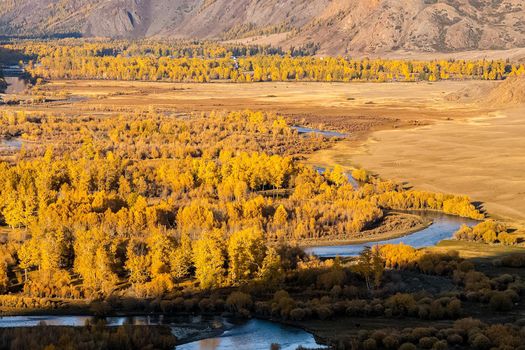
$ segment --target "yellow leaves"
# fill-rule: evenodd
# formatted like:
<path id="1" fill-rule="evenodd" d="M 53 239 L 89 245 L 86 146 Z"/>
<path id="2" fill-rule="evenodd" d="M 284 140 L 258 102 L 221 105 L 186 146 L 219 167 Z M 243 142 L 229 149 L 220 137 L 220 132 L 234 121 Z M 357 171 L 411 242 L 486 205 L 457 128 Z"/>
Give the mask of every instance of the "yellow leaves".
<path id="1" fill-rule="evenodd" d="M 344 172 L 341 166 L 337 165 L 330 171 L 326 171 L 326 176 L 329 180 L 330 181 L 339 186 L 344 184 L 348 182 L 347 176 Z"/>
<path id="2" fill-rule="evenodd" d="M 196 279 L 199 281 L 201 288 L 206 289 L 222 286 L 225 282 L 225 272 L 226 274 L 225 263 L 226 259 L 224 249 L 224 244 L 222 234 L 220 231 L 215 230 L 207 233 L 204 237 L 194 242 L 193 247 L 195 274 Z"/>
<path id="3" fill-rule="evenodd" d="M 352 172 L 352 177 L 356 180 L 362 182 L 367 182 L 368 180 L 368 174 L 366 170 L 364 169 L 354 169 Z"/>
<path id="4" fill-rule="evenodd" d="M 171 46 L 166 46 L 155 55 L 151 54 L 150 44 L 140 44 L 138 50 L 130 50 L 127 55 L 113 56 L 96 54 L 91 48 L 87 49 L 91 44 L 70 45 L 51 42 L 45 44 L 26 42 L 16 46 L 18 50 L 23 50 L 31 56 L 38 55 L 38 64 L 29 64 L 26 69 L 34 76 L 49 78 L 89 78 L 96 79 L 170 81 L 185 82 L 207 82 L 218 79 L 236 82 L 255 81 L 284 81 L 295 80 L 318 81 L 386 81 L 401 80 L 405 81 L 472 78 L 485 79 L 501 79 L 507 75 L 507 65 L 510 65 L 512 74 L 522 73 L 525 69 L 523 64 L 510 64 L 502 60 L 492 61 L 481 60 L 471 61 L 458 60 L 420 61 L 373 59 L 356 60 L 339 57 L 293 57 L 277 55 L 258 55 L 241 57 L 237 60 L 232 60 L 233 48 L 226 46 L 209 51 L 207 47 L 201 47 L 189 54 L 190 59 L 180 54 L 166 56 L 178 52 Z M 114 49 L 101 42 L 94 44 L 107 50 Z M 196 51 L 201 53 L 200 57 L 193 56 Z M 181 42 L 182 52 L 187 44 Z M 265 51 L 257 48 L 259 52 Z"/>
<path id="5" fill-rule="evenodd" d="M 252 279 L 262 266 L 266 251 L 265 241 L 262 230 L 257 227 L 250 228 L 235 232 L 230 237 L 228 244 L 229 272 L 229 278 L 232 283 L 237 283 Z"/>
<path id="6" fill-rule="evenodd" d="M 278 227 L 285 227 L 288 221 L 288 213 L 284 206 L 281 203 L 277 208 L 274 214 L 273 219 L 273 224 Z"/>
<path id="7" fill-rule="evenodd" d="M 393 268 L 406 268 L 414 265 L 421 256 L 422 252 L 417 250 L 410 246 L 400 243 L 401 244 L 393 245 L 395 244 L 384 245 L 380 247 L 380 253 L 383 260 L 385 261 L 386 267 Z"/>
<path id="8" fill-rule="evenodd" d="M 177 225 L 179 230 L 184 233 L 197 233 L 206 230 L 210 230 L 217 226 L 213 211 L 210 204 L 205 201 L 200 202 L 192 202 L 191 204 L 180 209 L 177 214 Z"/>

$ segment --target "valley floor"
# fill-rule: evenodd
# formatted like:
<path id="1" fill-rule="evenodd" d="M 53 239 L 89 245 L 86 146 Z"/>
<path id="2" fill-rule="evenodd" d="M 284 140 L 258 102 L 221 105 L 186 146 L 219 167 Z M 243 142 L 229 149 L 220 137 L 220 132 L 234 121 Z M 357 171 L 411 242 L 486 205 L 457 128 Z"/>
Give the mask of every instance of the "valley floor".
<path id="1" fill-rule="evenodd" d="M 522 136 L 525 132 L 524 108 L 503 108 L 484 105 L 483 98 L 499 82 L 471 81 L 447 81 L 435 83 L 311 83 L 305 82 L 238 84 L 225 83 L 195 84 L 153 82 L 87 81 L 53 81 L 43 87 L 44 92 L 57 102 L 27 106 L 25 109 L 70 114 L 115 114 L 140 110 L 154 110 L 184 115 L 215 110 L 239 110 L 246 109 L 272 111 L 287 116 L 295 123 L 321 129 L 341 131 L 349 134 L 348 138 L 331 149 L 318 152 L 307 160 L 313 165 L 329 165 L 339 164 L 346 167 L 362 167 L 389 179 L 405 181 L 419 189 L 469 195 L 473 200 L 482 201 L 486 210 L 498 218 L 525 223 L 525 180 L 523 176 L 525 155 L 525 142 Z"/>

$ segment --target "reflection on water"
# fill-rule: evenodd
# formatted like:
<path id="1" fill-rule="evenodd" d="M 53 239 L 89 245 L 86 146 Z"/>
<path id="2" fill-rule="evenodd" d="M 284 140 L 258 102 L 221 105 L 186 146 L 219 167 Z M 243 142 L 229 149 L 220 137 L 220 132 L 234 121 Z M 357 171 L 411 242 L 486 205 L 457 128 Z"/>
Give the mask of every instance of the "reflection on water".
<path id="1" fill-rule="evenodd" d="M 418 248 L 433 246 L 445 239 L 449 239 L 453 237 L 454 232 L 458 230 L 463 224 L 473 226 L 479 222 L 470 219 L 453 216 L 436 212 L 416 212 L 414 213 L 433 221 L 432 225 L 426 228 L 406 236 L 387 240 L 370 243 L 350 245 L 330 246 L 310 247 L 305 249 L 306 252 L 321 257 L 333 257 L 337 256 L 344 257 L 355 256 L 359 254 L 365 246 L 403 243 Z"/>
<path id="2" fill-rule="evenodd" d="M 7 87 L 4 93 L 7 94 L 18 94 L 22 92 L 27 88 L 28 84 L 27 80 L 21 77 L 17 76 L 7 76 L 6 75 L 5 80 L 7 84 Z"/>
<path id="3" fill-rule="evenodd" d="M 262 350 L 269 350 L 272 343 L 279 344 L 282 350 L 295 350 L 300 346 L 307 348 L 323 348 L 321 345 L 317 344 L 313 336 L 309 333 L 297 328 L 282 325 L 262 320 L 251 320 L 246 323 L 225 332 L 220 336 L 197 341 L 182 345 L 177 346 L 177 350 L 222 350 L 239 349 Z"/>
<path id="4" fill-rule="evenodd" d="M 17 65 L 13 65 L 11 66 L 1 66 L 0 69 L 5 80 L 7 84 L 7 87 L 5 91 L 0 91 L 1 93 L 10 94 L 18 94 L 24 91 L 27 87 L 29 83 L 27 79 L 25 79 L 24 74 L 24 69 Z"/>
<path id="5" fill-rule="evenodd" d="M 38 325 L 44 321 L 46 325 L 55 326 L 83 326 L 87 323 L 85 322 L 96 319 L 92 316 L 61 316 L 49 315 L 45 316 L 8 316 L 0 317 L 0 328 L 17 327 L 33 327 Z M 192 324 L 196 325 L 202 323 L 202 317 L 189 317 L 185 316 L 177 317 L 169 317 L 162 315 L 147 315 L 145 316 L 133 316 L 109 317 L 103 318 L 109 326 L 118 326 L 126 324 L 139 325 L 182 325 L 186 326 Z"/>
<path id="6" fill-rule="evenodd" d="M 345 137 L 346 135 L 342 133 L 333 131 L 329 131 L 311 128 L 304 127 L 300 126 L 294 126 L 291 128 L 297 130 L 299 134 L 317 133 L 327 137 Z"/>
<path id="7" fill-rule="evenodd" d="M 125 324 L 142 325 L 166 325 L 170 327 L 174 335 L 180 340 L 208 334 L 214 329 L 223 329 L 215 324 L 226 325 L 227 330 L 219 336 L 213 336 L 209 338 L 177 346 L 177 350 L 211 350 L 238 349 L 269 350 L 272 343 L 280 344 L 282 350 L 294 350 L 301 346 L 308 348 L 324 348 L 317 344 L 312 334 L 301 329 L 287 326 L 272 322 L 255 319 L 239 325 L 234 325 L 219 317 L 205 318 L 198 316 L 175 316 L 151 315 L 149 316 L 112 317 L 104 318 L 109 326 L 117 326 Z M 49 326 L 84 326 L 87 321 L 95 319 L 91 316 L 7 316 L 0 318 L 0 327 L 4 328 L 23 327 L 34 327 L 44 323 Z"/>
<path id="8" fill-rule="evenodd" d="M 0 327 L 4 328 L 25 327 L 33 327 L 38 325 L 43 322 L 47 325 L 54 326 L 81 326 L 85 325 L 85 322 L 93 318 L 89 316 L 65 316 L 61 317 L 57 316 L 7 316 L 5 317 L 0 317 Z"/>
<path id="9" fill-rule="evenodd" d="M 8 139 L 1 139 L 0 137 L 0 151 L 13 151 L 20 150 L 22 146 L 22 141 L 18 139 L 14 138 Z"/>

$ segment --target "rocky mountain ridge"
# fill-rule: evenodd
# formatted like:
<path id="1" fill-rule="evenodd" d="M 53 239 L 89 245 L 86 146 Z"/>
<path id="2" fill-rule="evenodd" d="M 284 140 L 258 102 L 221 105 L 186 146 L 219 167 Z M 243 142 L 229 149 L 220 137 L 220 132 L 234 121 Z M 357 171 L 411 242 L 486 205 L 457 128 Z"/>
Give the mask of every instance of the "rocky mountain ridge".
<path id="1" fill-rule="evenodd" d="M 327 54 L 370 53 L 386 53 L 398 50 L 432 52 L 450 52 L 472 50 L 507 49 L 525 46 L 525 3 L 521 0 L 58 0 L 0 0 L 0 35 L 45 35 L 68 34 L 121 38 L 159 37 L 234 40 L 257 43 L 262 42 L 285 47 L 315 43 L 320 45 L 320 52 Z"/>

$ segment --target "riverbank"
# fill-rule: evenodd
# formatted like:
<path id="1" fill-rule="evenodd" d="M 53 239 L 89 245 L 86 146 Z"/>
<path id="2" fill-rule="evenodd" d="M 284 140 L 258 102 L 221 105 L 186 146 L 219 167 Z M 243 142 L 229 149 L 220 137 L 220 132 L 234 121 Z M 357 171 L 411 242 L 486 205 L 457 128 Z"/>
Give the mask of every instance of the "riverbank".
<path id="1" fill-rule="evenodd" d="M 358 233 L 359 237 L 348 239 L 327 239 L 303 241 L 299 242 L 299 246 L 305 248 L 325 246 L 338 246 L 358 244 L 364 244 L 368 243 L 372 244 L 380 241 L 398 238 L 407 236 L 429 227 L 433 224 L 433 220 L 415 215 L 411 214 L 394 212 L 391 212 L 386 215 L 393 215 L 397 218 L 395 219 L 394 228 L 388 223 L 384 225 L 380 225 L 373 229 L 363 231 Z"/>

